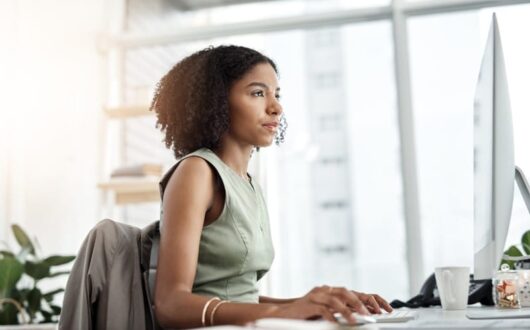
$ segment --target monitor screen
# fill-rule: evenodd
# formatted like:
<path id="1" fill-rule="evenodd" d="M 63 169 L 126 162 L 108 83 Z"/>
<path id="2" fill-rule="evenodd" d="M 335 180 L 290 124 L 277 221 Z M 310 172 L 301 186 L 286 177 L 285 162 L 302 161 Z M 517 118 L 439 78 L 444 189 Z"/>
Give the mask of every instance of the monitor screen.
<path id="1" fill-rule="evenodd" d="M 511 215 L 513 196 L 515 168 L 514 162 L 513 127 L 504 59 L 497 21 L 494 13 L 483 56 L 476 88 L 474 107 L 474 275 L 475 279 L 487 279 L 492 277 L 494 271 L 498 268 L 502 257 Z"/>

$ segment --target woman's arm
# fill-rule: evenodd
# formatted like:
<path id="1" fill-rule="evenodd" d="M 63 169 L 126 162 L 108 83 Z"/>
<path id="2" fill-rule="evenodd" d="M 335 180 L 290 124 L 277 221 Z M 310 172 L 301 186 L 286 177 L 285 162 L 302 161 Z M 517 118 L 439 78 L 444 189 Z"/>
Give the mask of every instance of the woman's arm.
<path id="1" fill-rule="evenodd" d="M 206 213 L 212 203 L 214 194 L 213 173 L 206 161 L 196 157 L 191 157 L 181 162 L 172 175 L 165 189 L 163 199 L 163 225 L 161 229 L 160 245 L 154 297 L 155 303 L 155 314 L 160 325 L 164 327 L 194 327 L 201 326 L 201 318 L 202 308 L 208 298 L 198 296 L 191 293 L 197 263 L 199 243 Z"/>
<path id="2" fill-rule="evenodd" d="M 264 303 L 269 304 L 281 304 L 292 303 L 296 301 L 301 298 L 291 298 L 285 299 L 275 298 L 264 296 L 260 296 L 259 299 L 259 303 L 262 304 Z"/>

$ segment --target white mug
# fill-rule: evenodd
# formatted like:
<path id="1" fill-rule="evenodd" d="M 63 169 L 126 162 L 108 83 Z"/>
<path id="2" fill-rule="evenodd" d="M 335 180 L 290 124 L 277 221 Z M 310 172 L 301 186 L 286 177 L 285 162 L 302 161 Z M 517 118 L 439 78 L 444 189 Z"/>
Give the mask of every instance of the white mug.
<path id="1" fill-rule="evenodd" d="M 442 308 L 446 310 L 459 310 L 466 309 L 468 300 L 469 284 L 469 267 L 437 267 L 435 271 L 436 282 L 441 302 Z"/>

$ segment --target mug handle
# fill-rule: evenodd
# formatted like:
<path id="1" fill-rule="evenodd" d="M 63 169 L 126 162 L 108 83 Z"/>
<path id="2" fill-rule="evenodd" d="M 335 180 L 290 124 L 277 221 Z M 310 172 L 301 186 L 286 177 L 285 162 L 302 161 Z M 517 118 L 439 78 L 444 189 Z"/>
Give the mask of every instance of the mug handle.
<path id="1" fill-rule="evenodd" d="M 450 304 L 454 304 L 456 302 L 456 298 L 454 293 L 453 286 L 452 282 L 453 282 L 454 275 L 451 271 L 446 269 L 447 270 L 444 270 L 442 275 L 445 286 L 447 288 L 446 293 L 446 298 L 448 299 L 448 303 Z"/>

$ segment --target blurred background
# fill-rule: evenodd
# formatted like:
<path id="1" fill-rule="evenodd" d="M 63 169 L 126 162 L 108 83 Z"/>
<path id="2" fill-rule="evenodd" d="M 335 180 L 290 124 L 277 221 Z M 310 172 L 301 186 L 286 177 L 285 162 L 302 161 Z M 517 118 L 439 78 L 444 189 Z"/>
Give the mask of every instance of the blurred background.
<path id="1" fill-rule="evenodd" d="M 261 285 L 264 295 L 289 297 L 301 295 L 317 284 L 342 285 L 359 291 L 376 292 L 389 299 L 406 299 L 416 292 L 435 266 L 473 265 L 473 98 L 483 49 L 493 11 L 497 13 L 505 55 L 513 111 L 516 164 L 530 174 L 530 112 L 530 46 L 527 33 L 530 29 L 530 1 L 458 0 L 445 1 L 423 0 L 280 0 L 262 1 L 228 0 L 67 0 L 1 0 L 0 5 L 0 239 L 10 246 L 16 246 L 9 225 L 18 223 L 37 239 L 43 254 L 75 254 L 89 230 L 104 217 L 142 227 L 159 217 L 160 204 L 157 184 L 160 174 L 175 162 L 172 152 L 165 148 L 153 114 L 147 111 L 156 82 L 181 58 L 209 45 L 234 44 L 255 48 L 274 59 L 279 67 L 282 102 L 289 125 L 285 144 L 264 149 L 253 157 L 251 172 L 260 180 L 268 201 L 276 253 L 274 266 Z M 517 190 L 507 245 L 517 243 L 522 232 L 530 227 L 530 219 Z M 64 285 L 66 278 L 48 285 Z"/>

